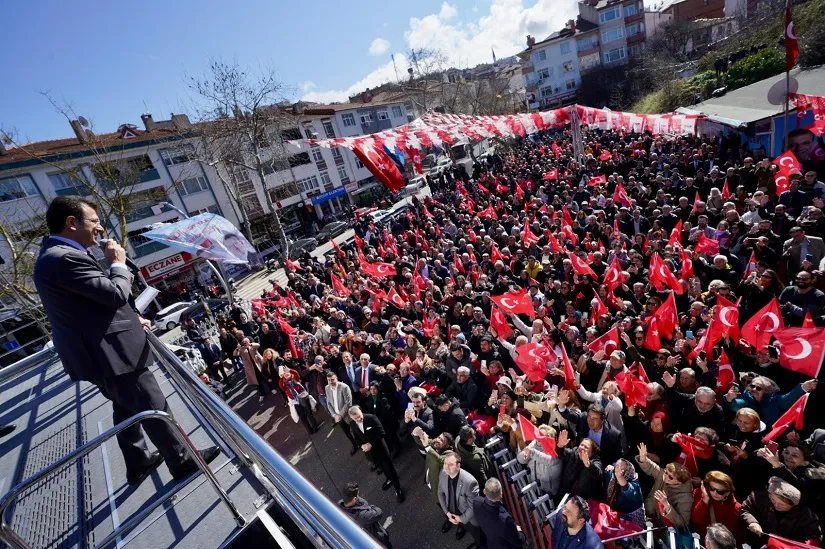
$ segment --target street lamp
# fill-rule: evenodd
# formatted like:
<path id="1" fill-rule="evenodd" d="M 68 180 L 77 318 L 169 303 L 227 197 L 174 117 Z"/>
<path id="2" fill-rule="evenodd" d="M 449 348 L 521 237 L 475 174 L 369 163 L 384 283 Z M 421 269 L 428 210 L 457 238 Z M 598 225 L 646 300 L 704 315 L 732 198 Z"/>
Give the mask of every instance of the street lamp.
<path id="1" fill-rule="evenodd" d="M 210 261 L 205 259 L 204 260 L 221 282 L 224 289 L 229 300 L 230 304 L 234 301 L 232 292 L 228 283 L 227 282 L 227 278 L 222 265 L 219 261 L 218 264 L 219 268 L 216 268 L 214 264 Z M 161 202 L 151 208 L 154 214 L 158 215 L 163 212 L 163 207 L 168 207 L 176 212 L 185 219 L 189 219 L 190 216 L 169 202 Z"/>

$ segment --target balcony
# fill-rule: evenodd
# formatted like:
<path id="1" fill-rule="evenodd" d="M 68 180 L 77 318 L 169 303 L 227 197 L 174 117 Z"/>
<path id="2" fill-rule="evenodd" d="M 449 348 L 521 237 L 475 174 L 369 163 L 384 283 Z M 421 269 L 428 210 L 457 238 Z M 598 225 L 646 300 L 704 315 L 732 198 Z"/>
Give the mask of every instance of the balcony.
<path id="1" fill-rule="evenodd" d="M 633 35 L 627 36 L 626 40 L 628 45 L 641 42 L 644 41 L 645 37 L 645 33 L 643 32 L 639 32 Z"/>
<path id="2" fill-rule="evenodd" d="M 596 63 L 589 66 L 581 66 L 580 69 L 580 74 L 582 75 L 591 73 L 598 69 L 601 65 L 600 63 Z"/>
<path id="3" fill-rule="evenodd" d="M 339 155 L 334 157 L 334 163 L 338 166 L 343 165 L 344 163 L 344 161 L 343 156 Z"/>
<path id="4" fill-rule="evenodd" d="M 315 161 L 316 166 L 319 171 L 322 171 L 327 170 L 327 165 L 325 160 Z"/>
<path id="5" fill-rule="evenodd" d="M 588 44 L 583 44 L 577 47 L 577 51 L 580 56 L 589 54 L 594 53 L 599 51 L 599 44 L 598 40 L 593 40 Z"/>
<path id="6" fill-rule="evenodd" d="M 535 71 L 535 68 L 532 62 L 527 62 L 523 64 L 522 65 L 522 74 L 527 74 L 531 73 Z"/>
<path id="7" fill-rule="evenodd" d="M 526 92 L 533 92 L 537 90 L 538 86 L 537 84 L 530 84 L 525 87 Z"/>
<path id="8" fill-rule="evenodd" d="M 155 214 L 152 210 L 152 206 L 147 206 L 147 207 L 135 209 L 125 214 L 125 219 L 127 223 L 130 223 L 138 220 L 143 219 L 154 216 Z"/>
<path id="9" fill-rule="evenodd" d="M 147 170 L 141 171 L 139 179 L 140 183 L 144 183 L 160 179 L 160 176 L 158 170 L 153 168 Z"/>
<path id="10" fill-rule="evenodd" d="M 625 23 L 631 23 L 637 21 L 639 21 L 643 19 L 643 12 L 637 12 L 637 13 L 625 17 Z"/>

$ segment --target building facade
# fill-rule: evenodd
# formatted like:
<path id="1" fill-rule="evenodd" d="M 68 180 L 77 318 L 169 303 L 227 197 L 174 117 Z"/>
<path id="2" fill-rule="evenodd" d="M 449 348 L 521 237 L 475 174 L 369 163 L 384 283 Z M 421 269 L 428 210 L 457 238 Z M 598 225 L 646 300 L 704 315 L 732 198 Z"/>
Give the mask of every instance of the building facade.
<path id="1" fill-rule="evenodd" d="M 522 71 L 529 107 L 533 109 L 555 108 L 574 103 L 577 97 L 577 91 L 581 84 L 581 76 L 576 39 L 576 29 L 574 21 L 569 21 L 565 28 L 551 35 L 541 42 L 533 44 L 519 55 L 524 61 Z"/>

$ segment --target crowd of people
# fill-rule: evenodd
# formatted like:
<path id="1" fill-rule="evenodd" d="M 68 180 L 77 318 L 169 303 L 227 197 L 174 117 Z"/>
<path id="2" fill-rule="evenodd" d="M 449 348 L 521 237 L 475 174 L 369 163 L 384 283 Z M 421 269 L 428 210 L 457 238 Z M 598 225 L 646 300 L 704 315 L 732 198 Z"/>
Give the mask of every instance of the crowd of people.
<path id="1" fill-rule="evenodd" d="M 761 150 L 749 151 L 739 136 L 661 136 L 583 129 L 585 157 L 574 159 L 570 131 L 547 132 L 514 141 L 474 164 L 471 174 L 457 168 L 430 182 L 431 194 L 385 224 L 358 221 L 353 241 L 338 245 L 323 259 L 307 256 L 287 264 L 288 282 L 253 300 L 251 316 L 235 305 L 223 316 L 220 341 L 200 340 L 211 379 L 226 376 L 223 366 L 230 359 L 262 396 L 275 391 L 311 437 L 325 418 L 386 478 L 383 489 L 394 488 L 399 503 L 404 501 L 403 485 L 423 479 L 400 479 L 392 460 L 414 442 L 423 457 L 421 469 L 444 516 L 441 532 L 470 533 L 475 547 L 520 547 L 525 540 L 501 503 L 501 486 L 481 445 L 485 436 L 498 432 L 555 503 L 571 494 L 553 529 L 553 547 L 600 547 L 587 519 L 593 502 L 604 504 L 629 523 L 676 527 L 680 537 L 699 532 L 708 547 L 763 546 L 770 535 L 816 546 L 823 538 L 819 518 L 825 510 L 825 430 L 815 428 L 822 400 L 814 374 L 803 375 L 789 360 L 805 356 L 779 341 L 781 324 L 812 347 L 818 326 L 825 326 L 823 185 L 817 138 L 803 129 L 792 133 L 790 143 L 802 167 L 790 174 L 789 188 L 777 194 L 776 167 Z M 378 509 L 361 499 L 356 484 L 347 485 L 341 504 L 381 541 L 390 544 Z"/>

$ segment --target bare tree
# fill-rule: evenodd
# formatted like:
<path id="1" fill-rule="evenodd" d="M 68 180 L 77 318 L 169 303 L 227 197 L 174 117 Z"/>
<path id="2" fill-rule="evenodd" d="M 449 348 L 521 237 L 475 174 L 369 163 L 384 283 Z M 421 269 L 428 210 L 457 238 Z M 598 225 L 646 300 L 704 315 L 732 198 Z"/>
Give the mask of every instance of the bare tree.
<path id="1" fill-rule="evenodd" d="M 448 66 L 447 57 L 441 50 L 425 48 L 410 49 L 407 55 L 410 65 L 408 69 L 409 80 L 402 84 L 402 88 L 422 113 L 438 107 L 443 107 L 445 103 L 453 103 L 457 95 L 449 93 L 449 88 L 444 86 L 443 75 Z"/>
<path id="2" fill-rule="evenodd" d="M 245 227 L 250 228 L 250 207 L 254 208 L 255 203 L 250 203 L 245 170 L 254 171 L 263 186 L 267 212 L 284 254 L 289 254 L 289 241 L 266 186 L 266 176 L 288 160 L 281 134 L 286 117 L 277 104 L 281 101 L 286 90 L 272 69 L 265 69 L 256 74 L 247 73 L 236 62 L 228 63 L 213 59 L 206 75 L 200 78 L 189 77 L 189 87 L 196 95 L 196 116 L 201 122 L 198 132 L 201 138 L 203 156 L 198 159 L 214 168 L 221 182 L 239 210 Z M 226 168 L 226 174 L 221 173 L 221 165 Z"/>

